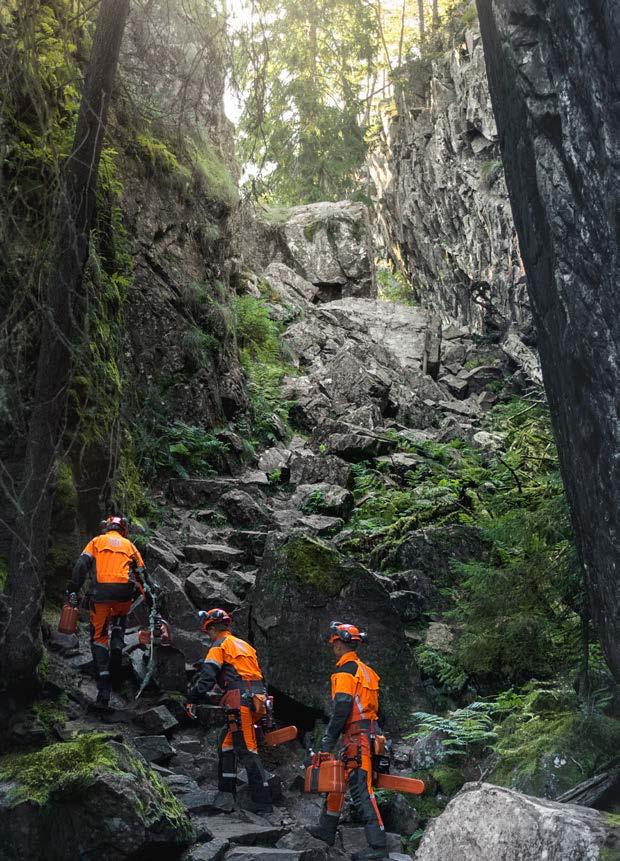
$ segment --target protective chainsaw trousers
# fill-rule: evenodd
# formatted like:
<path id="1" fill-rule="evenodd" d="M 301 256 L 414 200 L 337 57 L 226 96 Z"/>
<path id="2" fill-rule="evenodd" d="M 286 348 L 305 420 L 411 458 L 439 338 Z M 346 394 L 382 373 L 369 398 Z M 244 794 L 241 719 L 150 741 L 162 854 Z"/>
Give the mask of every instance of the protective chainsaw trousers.
<path id="1" fill-rule="evenodd" d="M 366 840 L 372 849 L 382 849 L 386 847 L 386 838 L 382 818 L 378 808 L 372 784 L 372 756 L 370 736 L 365 732 L 346 733 L 344 740 L 343 760 L 345 765 L 345 779 L 355 808 L 365 827 Z M 320 820 L 327 827 L 333 828 L 334 834 L 337 827 L 344 801 L 344 793 L 329 793 L 326 798 Z"/>
<path id="2" fill-rule="evenodd" d="M 260 808 L 269 808 L 271 804 L 271 794 L 266 774 L 259 756 L 256 734 L 254 726 L 254 714 L 251 708 L 243 706 L 226 710 L 227 725 L 222 732 L 219 745 L 218 789 L 236 794 L 237 770 L 239 765 L 246 769 L 251 799 Z"/>
<path id="3" fill-rule="evenodd" d="M 99 691 L 109 690 L 111 686 L 110 675 L 120 670 L 127 617 L 131 607 L 131 600 L 120 602 L 95 602 L 90 604 L 90 634 L 91 648 Z"/>

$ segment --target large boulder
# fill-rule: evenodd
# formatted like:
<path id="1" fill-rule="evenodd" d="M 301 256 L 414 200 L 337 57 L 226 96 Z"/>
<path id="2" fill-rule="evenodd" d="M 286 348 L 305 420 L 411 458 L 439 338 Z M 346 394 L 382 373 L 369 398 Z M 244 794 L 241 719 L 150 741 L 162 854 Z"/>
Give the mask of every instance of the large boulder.
<path id="1" fill-rule="evenodd" d="M 307 707 L 327 712 L 331 706 L 329 681 L 334 665 L 333 656 L 323 641 L 331 619 L 353 622 L 368 632 L 370 641 L 362 650 L 362 656 L 382 676 L 382 703 L 388 715 L 397 719 L 420 692 L 416 688 L 418 678 L 407 646 L 402 624 L 394 612 L 389 594 L 382 581 L 359 563 L 343 556 L 328 542 L 298 532 L 285 536 L 274 532 L 267 540 L 262 566 L 249 599 L 254 641 L 267 677 L 274 688 Z"/>
<path id="2" fill-rule="evenodd" d="M 277 227 L 277 258 L 292 268 L 307 281 L 319 288 L 319 299 L 329 300 L 347 296 L 374 296 L 376 292 L 374 269 L 374 258 L 368 210 L 364 204 L 347 201 L 334 202 L 323 202 L 294 207 L 288 210 L 286 221 Z"/>
<path id="3" fill-rule="evenodd" d="M 605 815 L 592 809 L 573 805 L 565 805 L 521 794 L 512 790 L 491 785 L 470 783 L 466 785 L 440 816 L 432 821 L 425 833 L 416 855 L 416 861 L 523 861 L 596 861 L 600 859 L 618 857 L 615 853 L 620 849 L 620 828 L 612 826 Z"/>
<path id="4" fill-rule="evenodd" d="M 175 850 L 190 843 L 193 837 L 193 828 L 183 808 L 153 770 L 136 754 L 123 744 L 111 741 L 101 734 L 84 735 L 74 741 L 51 745 L 37 752 L 5 759 L 0 767 L 0 855 L 6 861 L 21 861 L 25 859 L 53 861 L 115 861 L 149 853 L 169 853 L 172 858 Z"/>

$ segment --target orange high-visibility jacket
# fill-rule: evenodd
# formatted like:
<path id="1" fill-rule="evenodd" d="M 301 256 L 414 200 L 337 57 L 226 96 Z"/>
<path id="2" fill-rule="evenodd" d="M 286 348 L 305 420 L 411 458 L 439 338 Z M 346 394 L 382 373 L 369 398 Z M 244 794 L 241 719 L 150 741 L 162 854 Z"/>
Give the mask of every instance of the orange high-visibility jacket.
<path id="1" fill-rule="evenodd" d="M 135 568 L 144 568 L 142 556 L 133 543 L 116 531 L 110 531 L 92 539 L 83 550 L 81 558 L 88 561 L 92 576 L 91 600 L 102 602 L 131 600 L 136 590 Z"/>
<path id="2" fill-rule="evenodd" d="M 341 733 L 355 727 L 356 723 L 362 721 L 374 721 L 378 720 L 379 700 L 379 686 L 380 678 L 374 670 L 359 659 L 354 650 L 346 653 L 338 660 L 335 671 L 331 677 L 331 686 L 333 706 L 333 712 L 323 740 L 324 749 L 330 749 L 336 742 Z"/>
<path id="3" fill-rule="evenodd" d="M 212 645 L 203 663 L 199 677 L 195 685 L 195 690 L 198 695 L 207 693 L 217 684 L 225 690 L 243 690 L 253 693 L 265 693 L 265 685 L 255 649 L 245 641 L 235 636 L 230 632 L 226 632 Z"/>

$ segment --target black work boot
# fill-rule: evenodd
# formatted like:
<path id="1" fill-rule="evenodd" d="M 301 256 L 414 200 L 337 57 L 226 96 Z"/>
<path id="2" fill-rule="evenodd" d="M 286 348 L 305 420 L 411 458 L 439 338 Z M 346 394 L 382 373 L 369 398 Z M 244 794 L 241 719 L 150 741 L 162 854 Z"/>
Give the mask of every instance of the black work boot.
<path id="1" fill-rule="evenodd" d="M 323 809 L 316 825 L 306 826 L 306 829 L 310 835 L 324 842 L 330 846 L 334 846 L 339 820 L 339 815 L 330 815 Z"/>
<path id="2" fill-rule="evenodd" d="M 96 700 L 96 704 L 103 707 L 109 707 L 109 705 L 111 694 L 111 684 L 109 675 L 100 677 L 98 681 L 98 692 Z"/>
<path id="3" fill-rule="evenodd" d="M 247 805 L 247 809 L 259 815 L 265 816 L 273 813 L 272 799 L 271 792 L 267 779 L 267 777 L 257 756 L 251 755 L 244 757 L 243 761 L 246 768 L 250 793 L 250 803 Z"/>
<path id="4" fill-rule="evenodd" d="M 372 823 L 365 826 L 365 833 L 366 839 L 369 845 L 367 849 L 356 852 L 351 855 L 353 861 L 379 861 L 388 857 L 387 842 L 384 830 L 376 823 Z"/>

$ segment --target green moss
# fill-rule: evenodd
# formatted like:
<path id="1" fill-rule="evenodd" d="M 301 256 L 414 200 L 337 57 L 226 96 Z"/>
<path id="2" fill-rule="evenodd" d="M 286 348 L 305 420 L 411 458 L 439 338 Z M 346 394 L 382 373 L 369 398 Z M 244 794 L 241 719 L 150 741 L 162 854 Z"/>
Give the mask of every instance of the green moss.
<path id="1" fill-rule="evenodd" d="M 41 686 L 47 681 L 49 674 L 49 654 L 47 649 L 43 648 L 41 658 L 36 668 L 35 673 L 38 682 Z"/>
<path id="2" fill-rule="evenodd" d="M 460 769 L 446 765 L 443 765 L 432 770 L 432 775 L 436 781 L 441 791 L 448 796 L 452 796 L 461 789 L 465 782 L 465 777 L 463 773 Z"/>
<path id="3" fill-rule="evenodd" d="M 422 823 L 426 824 L 430 819 L 439 816 L 445 808 L 447 802 L 441 800 L 435 797 L 423 795 L 421 796 L 406 796 L 408 801 L 416 810 Z"/>
<path id="4" fill-rule="evenodd" d="M 147 134 L 143 133 L 136 136 L 135 142 L 138 153 L 143 160 L 150 166 L 152 170 L 165 173 L 167 172 L 179 175 L 186 180 L 190 180 L 190 171 L 185 167 L 181 165 L 176 155 L 169 147 L 166 143 Z"/>
<path id="5" fill-rule="evenodd" d="M 308 242 L 312 242 L 315 235 L 317 229 L 316 224 L 308 224 L 304 227 L 303 232 L 305 237 Z"/>
<path id="6" fill-rule="evenodd" d="M 61 504 L 64 508 L 75 507 L 77 504 L 77 490 L 71 466 L 67 462 L 63 462 L 58 465 L 56 483 L 54 492 L 56 501 Z"/>
<path id="7" fill-rule="evenodd" d="M 140 811 L 147 822 L 152 822 L 165 817 L 173 828 L 178 837 L 180 842 L 189 843 L 193 841 L 195 837 L 194 829 L 188 816 L 181 804 L 168 787 L 163 782 L 155 771 L 147 766 L 138 757 L 130 756 L 127 761 L 131 770 L 129 773 L 134 774 L 149 784 L 153 796 L 148 803 L 142 803 Z"/>
<path id="8" fill-rule="evenodd" d="M 220 201 L 231 208 L 237 204 L 239 197 L 238 188 L 224 159 L 211 143 L 207 142 L 194 151 L 192 159 L 196 177 L 203 191 L 208 198 L 216 201 Z"/>
<path id="9" fill-rule="evenodd" d="M 46 737 L 51 741 L 54 737 L 54 732 L 56 728 L 65 724 L 67 719 L 67 714 L 68 700 L 65 694 L 61 694 L 59 697 L 53 700 L 42 700 L 33 704 L 32 709 L 33 713 L 46 730 Z"/>
<path id="10" fill-rule="evenodd" d="M 0 554 L 0 592 L 4 589 L 8 575 L 8 561 L 6 557 Z"/>
<path id="11" fill-rule="evenodd" d="M 150 792 L 139 797 L 138 809 L 148 826 L 165 818 L 174 830 L 180 841 L 190 842 L 194 835 L 190 820 L 179 802 L 157 774 L 126 748 L 114 748 L 110 743 L 110 736 L 103 733 L 91 733 L 80 736 L 72 741 L 52 744 L 34 753 L 7 756 L 0 761 L 0 779 L 16 783 L 9 798 L 14 805 L 27 800 L 43 807 L 50 799 L 75 798 L 83 794 L 91 784 L 96 774 L 126 774 L 149 785 Z"/>
<path id="12" fill-rule="evenodd" d="M 68 793 L 73 794 L 86 784 L 96 771 L 119 772 L 117 755 L 109 744 L 109 736 L 99 733 L 82 735 L 74 741 L 52 744 L 34 753 L 7 756 L 0 761 L 0 776 L 3 780 L 16 781 L 16 786 L 11 792 L 11 799 L 13 803 L 29 800 L 43 806 L 53 794 L 61 797 Z"/>
<path id="13" fill-rule="evenodd" d="M 322 541 L 304 536 L 291 539 L 284 545 L 284 550 L 290 571 L 301 584 L 309 586 L 326 595 L 336 595 L 347 585 L 351 578 L 352 572 L 337 552 Z"/>
<path id="14" fill-rule="evenodd" d="M 126 428 L 123 433 L 123 442 L 114 478 L 114 484 L 112 500 L 116 510 L 121 511 L 132 518 L 143 516 L 147 517 L 152 515 L 154 510 L 141 479 L 135 460 L 135 448 L 133 438 L 130 432 Z"/>

